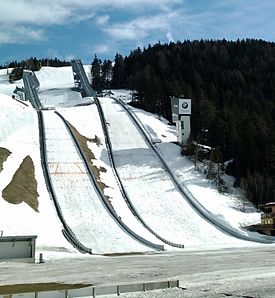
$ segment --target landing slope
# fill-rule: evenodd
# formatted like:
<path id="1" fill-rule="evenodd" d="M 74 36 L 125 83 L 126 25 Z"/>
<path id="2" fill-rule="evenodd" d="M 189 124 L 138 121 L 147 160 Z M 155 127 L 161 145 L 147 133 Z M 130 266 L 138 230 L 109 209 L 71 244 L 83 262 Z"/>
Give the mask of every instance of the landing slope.
<path id="1" fill-rule="evenodd" d="M 228 236 L 223 233 L 203 219 L 189 205 L 175 187 L 164 169 L 135 126 L 121 106 L 115 103 L 112 99 L 105 97 L 101 101 L 107 122 L 109 123 L 109 130 L 113 148 L 115 161 L 119 174 L 128 193 L 133 203 L 145 220 L 161 235 L 171 241 L 181 243 L 185 243 L 187 247 L 219 247 L 223 246 L 246 245 L 243 241 Z"/>
<path id="2" fill-rule="evenodd" d="M 47 158 L 50 174 L 57 200 L 67 223 L 82 244 L 92 249 L 93 253 L 114 253 L 141 252 L 150 250 L 146 246 L 142 245 L 123 231 L 117 223 L 113 219 L 100 199 L 92 180 L 89 176 L 82 160 L 79 155 L 78 150 L 75 146 L 70 135 L 63 122 L 55 113 L 51 111 L 43 112 L 44 116 Z"/>
<path id="3" fill-rule="evenodd" d="M 28 107 L 14 100 L 9 96 L 0 94 L 0 147 L 8 149 L 11 153 L 3 165 L 3 169 L 0 173 L 0 189 L 1 193 L 0 202 L 0 228 L 4 236 L 15 235 L 38 235 L 37 241 L 38 253 L 42 251 L 48 256 L 53 255 L 58 252 L 75 252 L 72 247 L 64 238 L 61 231 L 62 227 L 57 216 L 53 205 L 49 197 L 45 184 L 40 162 L 40 157 L 38 127 L 36 112 L 30 107 Z M 9 203 L 3 199 L 2 194 L 3 189 L 10 183 L 15 173 L 26 156 L 30 156 L 34 164 L 35 178 L 37 182 L 38 200 L 38 210 L 37 212 L 25 203 L 15 204 Z"/>

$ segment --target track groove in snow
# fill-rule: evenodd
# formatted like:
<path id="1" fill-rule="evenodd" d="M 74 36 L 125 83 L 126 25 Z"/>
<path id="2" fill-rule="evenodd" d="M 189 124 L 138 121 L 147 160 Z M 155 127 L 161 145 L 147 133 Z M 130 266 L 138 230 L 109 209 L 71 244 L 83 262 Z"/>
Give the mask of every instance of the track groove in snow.
<path id="1" fill-rule="evenodd" d="M 142 216 L 159 234 L 173 242 L 177 242 L 184 243 L 191 246 L 212 245 L 222 246 L 231 243 L 231 245 L 241 245 L 242 241 L 238 240 L 223 233 L 203 219 L 190 206 L 176 189 L 170 178 L 153 152 L 145 141 L 135 125 L 121 106 L 115 103 L 112 99 L 105 98 L 101 100 L 106 119 L 110 123 L 109 130 L 113 149 L 114 157 L 118 172 L 129 195 L 132 201 Z"/>
<path id="2" fill-rule="evenodd" d="M 111 217 L 99 198 L 95 188 L 84 166 L 78 166 L 83 163 L 79 156 L 79 154 L 73 143 L 70 135 L 61 119 L 51 111 L 44 112 L 47 155 L 50 164 L 55 163 L 55 167 L 50 167 L 51 171 L 51 178 L 59 205 L 66 221 L 80 242 L 87 247 L 91 247 L 94 253 L 117 253 L 133 251 L 148 251 L 148 248 L 140 244 L 124 232 Z M 63 173 L 55 174 L 56 168 L 56 164 L 61 168 Z M 77 175 L 71 174 L 76 171 Z"/>
<path id="3" fill-rule="evenodd" d="M 63 236 L 61 232 L 62 227 L 46 189 L 40 163 L 36 114 L 32 109 L 14 101 L 11 97 L 15 84 L 11 84 L 7 81 L 6 70 L 0 70 L 0 104 L 1 108 L 0 121 L 1 134 L 0 139 L 0 145 L 10 150 L 12 154 L 4 165 L 4 170 L 0 175 L 1 183 L 1 190 L 12 176 L 15 169 L 24 155 L 30 155 L 34 161 L 36 178 L 38 182 L 39 202 L 39 214 L 35 212 L 25 204 L 11 205 L 1 199 L 0 204 L 0 230 L 4 230 L 4 235 L 22 235 L 33 234 L 38 235 L 37 242 L 38 248 L 37 252 L 43 252 L 46 259 L 77 255 L 75 253 L 67 254 L 68 251 L 75 252 Z M 234 197 L 221 195 L 198 173 L 194 172 L 191 163 L 179 155 L 176 145 L 168 143 L 175 140 L 174 128 L 158 120 L 157 116 L 144 111 L 135 109 L 142 122 L 152 135 L 164 141 L 158 146 L 169 165 L 184 181 L 188 181 L 188 188 L 195 196 L 213 215 L 221 218 L 229 224 L 236 227 L 250 223 L 255 223 L 260 220 L 260 213 L 251 205 L 249 213 L 241 212 L 243 203 Z M 162 175 L 163 170 L 149 173 L 153 164 L 149 154 L 143 158 L 142 154 L 147 152 L 146 147 L 139 151 L 141 144 L 130 144 L 133 150 L 127 150 L 127 146 L 132 138 L 132 129 L 128 129 L 128 135 L 123 148 L 117 148 L 128 156 L 123 163 L 121 158 L 120 173 L 124 172 L 124 184 L 128 183 L 127 192 L 135 193 L 130 199 L 141 202 L 134 207 L 144 204 L 141 208 L 146 219 L 150 217 L 150 205 L 147 201 L 154 199 L 152 221 L 157 228 L 162 231 L 164 223 L 174 225 L 173 221 L 166 219 L 166 212 L 161 211 L 170 202 L 176 207 L 172 200 L 178 200 L 177 195 L 173 196 L 173 187 L 167 187 L 166 192 L 161 192 L 163 180 Z M 93 137 L 97 134 L 103 141 L 102 130 L 95 106 L 91 105 L 87 107 L 69 107 L 84 102 L 76 95 L 75 104 L 72 97 L 64 94 L 64 100 L 56 88 L 56 83 L 66 92 L 74 85 L 71 67 L 49 68 L 43 68 L 36 73 L 40 81 L 44 98 L 47 99 L 47 89 L 51 89 L 49 95 L 58 95 L 59 106 L 68 107 L 65 111 L 66 118 L 84 135 Z M 180 230 L 181 236 L 188 249 L 208 247 L 212 249 L 221 246 L 229 248 L 236 245 L 245 246 L 250 246 L 253 244 L 243 241 L 237 243 L 230 237 L 217 241 L 209 234 L 209 239 L 204 243 L 205 236 L 208 232 L 208 223 L 200 220 L 196 221 L 197 216 L 194 212 L 189 215 L 190 209 L 182 205 L 181 213 L 187 213 L 182 216 L 181 222 L 176 224 L 175 228 Z M 89 145 L 96 154 L 95 165 L 107 167 L 107 172 L 102 174 L 101 178 L 108 187 L 105 194 L 113 198 L 113 204 L 118 214 L 124 215 L 124 220 L 130 227 L 134 227 L 124 214 L 126 210 L 120 202 L 118 190 L 114 186 L 108 166 L 108 159 L 105 148 L 90 143 Z M 129 118 L 126 122 L 121 118 L 122 110 L 108 112 L 109 117 L 112 112 L 117 125 L 112 122 L 109 128 L 113 130 L 112 141 L 125 133 L 125 125 L 129 125 Z M 172 226 L 164 228 L 163 233 L 174 239 L 176 231 Z M 129 98 L 129 92 L 124 90 L 112 91 L 125 98 Z M 135 157 L 139 154 L 142 160 L 133 165 Z M 168 205 L 167 213 L 171 218 L 174 212 Z M 162 197 L 158 203 L 157 194 L 168 198 L 165 203 Z M 48 103 L 56 104 L 56 100 L 50 98 Z M 68 157 L 62 155 L 64 165 Z M 22 86 L 22 80 L 15 83 L 18 86 Z M 202 233 L 197 233 L 197 229 L 201 229 Z M 103 246 L 105 241 L 103 237 L 101 245 Z M 179 211 L 175 215 L 177 221 Z M 156 188 L 156 194 L 153 193 Z M 77 216 L 74 220 L 78 220 Z"/>
<path id="4" fill-rule="evenodd" d="M 100 124 L 100 120 L 97 114 L 93 112 L 97 110 L 94 104 L 89 109 L 81 107 L 76 108 L 82 113 L 82 117 L 77 119 L 77 121 L 72 117 L 71 109 L 63 109 L 61 114 L 66 115 L 66 119 L 71 119 L 68 121 L 79 130 L 86 138 L 93 139 L 97 138 L 100 142 L 100 144 L 96 144 L 93 142 L 88 142 L 88 146 L 95 156 L 93 163 L 95 165 L 99 168 L 101 167 L 105 169 L 105 171 L 100 173 L 100 180 L 107 186 L 104 190 L 104 194 L 108 196 L 115 211 L 120 220 L 136 234 L 146 240 L 158 245 L 163 245 L 163 242 L 158 239 L 149 232 L 132 213 L 123 197 L 110 163 L 110 159 L 108 157 L 107 149 L 105 143 L 101 141 L 105 138 Z M 91 126 L 94 129 L 90 129 Z M 155 248 L 160 249 L 157 246 Z M 95 135 L 92 134 L 94 131 Z"/>

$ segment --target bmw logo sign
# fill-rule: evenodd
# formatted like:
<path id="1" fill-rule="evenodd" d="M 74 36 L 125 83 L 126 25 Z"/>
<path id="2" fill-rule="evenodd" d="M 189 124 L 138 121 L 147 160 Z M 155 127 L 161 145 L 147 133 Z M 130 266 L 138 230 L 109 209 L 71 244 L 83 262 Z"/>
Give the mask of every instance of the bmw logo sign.
<path id="1" fill-rule="evenodd" d="M 183 102 L 182 104 L 182 108 L 185 109 L 189 108 L 188 107 L 188 103 L 187 102 Z"/>

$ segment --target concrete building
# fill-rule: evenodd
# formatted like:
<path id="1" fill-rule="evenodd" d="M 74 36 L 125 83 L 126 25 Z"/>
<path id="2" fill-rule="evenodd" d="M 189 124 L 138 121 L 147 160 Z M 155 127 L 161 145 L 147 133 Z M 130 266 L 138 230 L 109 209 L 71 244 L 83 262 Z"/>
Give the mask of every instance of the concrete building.
<path id="1" fill-rule="evenodd" d="M 27 263 L 35 262 L 35 245 L 37 236 L 7 236 L 3 237 L 0 237 L 0 261 L 6 260 L 10 261 L 29 262 Z"/>

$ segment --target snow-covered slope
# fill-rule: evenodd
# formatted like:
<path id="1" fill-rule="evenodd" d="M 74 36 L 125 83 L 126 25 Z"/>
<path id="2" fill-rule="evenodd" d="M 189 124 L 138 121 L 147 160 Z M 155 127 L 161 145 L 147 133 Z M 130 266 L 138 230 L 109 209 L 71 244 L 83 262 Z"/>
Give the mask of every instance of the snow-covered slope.
<path id="1" fill-rule="evenodd" d="M 102 102 L 108 121 L 110 134 L 116 159 L 116 165 L 132 200 L 149 225 L 164 236 L 173 241 L 185 244 L 190 248 L 208 248 L 252 245 L 251 243 L 234 239 L 225 235 L 199 217 L 182 198 L 155 159 L 142 138 L 136 132 L 136 128 L 129 124 L 129 120 L 121 108 L 110 99 L 103 97 Z M 33 234 L 38 235 L 38 252 L 43 251 L 47 259 L 54 257 L 56 251 L 76 252 L 64 238 L 61 231 L 62 227 L 46 188 L 40 162 L 39 140 L 37 118 L 36 113 L 32 108 L 15 101 L 11 97 L 11 93 L 15 86 L 8 83 L 6 74 L 2 70 L 0 78 L 0 146 L 12 152 L 3 166 L 3 170 L 0 174 L 0 188 L 2 192 L 12 178 L 25 156 L 30 155 L 34 163 L 39 196 L 39 212 L 36 212 L 24 203 L 13 205 L 0 198 L 0 229 L 7 235 Z M 74 85 L 71 67 L 54 68 L 46 67 L 36 73 L 40 83 L 40 96 L 51 105 L 55 105 L 56 101 L 50 96 L 56 97 L 58 92 L 58 101 L 63 102 L 59 111 L 87 138 L 99 137 L 101 141 L 100 147 L 92 143 L 87 144 L 95 155 L 94 163 L 98 168 L 103 167 L 107 170 L 101 174 L 101 180 L 108 186 L 105 190 L 105 194 L 109 196 L 115 209 L 124 221 L 133 227 L 136 232 L 150 240 L 155 240 L 132 216 L 120 195 L 119 191 L 113 176 L 107 156 L 102 129 L 98 119 L 97 110 L 94 106 L 72 107 L 83 101 L 78 94 L 68 96 L 67 92 Z M 245 213 L 241 211 L 242 205 L 237 197 L 229 195 L 220 195 L 210 182 L 206 181 L 199 173 L 194 172 L 193 166 L 190 161 L 180 155 L 179 148 L 170 142 L 176 140 L 174 128 L 159 120 L 157 116 L 135 109 L 136 113 L 152 136 L 163 141 L 158 146 L 169 165 L 185 183 L 196 199 L 212 213 L 223 221 L 235 227 L 257 222 L 260 217 L 258 212 Z M 120 90 L 118 96 L 127 98 L 127 92 Z M 106 243 L 103 237 L 99 245 L 103 247 Z M 64 97 L 60 89 L 55 91 L 56 87 L 64 90 Z"/>
<path id="2" fill-rule="evenodd" d="M 115 211 L 122 221 L 138 235 L 155 244 L 164 244 L 155 237 L 147 230 L 143 226 L 131 212 L 121 193 L 113 172 L 111 166 L 104 140 L 104 135 L 95 103 L 88 107 L 77 107 L 73 109 L 69 108 L 63 109 L 59 109 L 59 112 L 76 128 L 79 133 L 89 139 L 97 139 L 97 142 L 88 142 L 88 146 L 94 156 L 93 163 L 98 169 L 104 169 L 100 173 L 100 180 L 105 186 L 104 193 L 109 199 Z"/>
<path id="3" fill-rule="evenodd" d="M 78 240 L 87 247 L 92 249 L 93 253 L 121 253 L 143 251 L 147 251 L 151 249 L 139 243 L 125 232 L 110 215 L 97 193 L 96 189 L 91 180 L 75 146 L 67 129 L 62 120 L 52 111 L 43 112 L 44 117 L 47 157 L 53 185 L 58 202 L 66 222 L 74 233 Z"/>
<path id="4" fill-rule="evenodd" d="M 52 68 L 54 67 L 42 67 L 41 70 L 36 72 L 36 75 L 40 83 L 40 91 L 44 90 L 62 88 L 68 88 L 73 86 L 74 85 L 72 69 L 68 66 L 69 67 Z"/>
<path id="5" fill-rule="evenodd" d="M 216 186 L 202 174 L 194 170 L 194 164 L 187 158 L 182 156 L 178 146 L 169 142 L 177 142 L 175 127 L 168 124 L 166 120 L 157 116 L 139 109 L 131 108 L 142 122 L 145 128 L 149 134 L 152 140 L 157 139 L 162 141 L 156 145 L 164 157 L 170 168 L 174 170 L 179 179 L 184 183 L 187 188 L 203 206 L 222 221 L 236 228 L 257 223 L 260 221 L 260 213 L 256 210 L 254 205 L 245 199 L 243 194 L 240 190 L 235 189 L 234 193 L 222 194 L 218 191 Z"/>
<path id="6" fill-rule="evenodd" d="M 16 84 L 10 84 L 9 81 L 9 76 L 6 69 L 0 69 L 0 93 L 3 94 L 10 96 L 16 87 L 17 86 L 21 87 L 23 83 L 23 81 L 21 80 L 16 82 Z M 9 69 L 9 73 L 11 70 L 12 69 Z"/>
<path id="7" fill-rule="evenodd" d="M 154 153 L 147 144 L 135 125 L 121 106 L 117 104 L 111 99 L 104 97 L 101 101 L 106 118 L 109 125 L 110 136 L 114 153 L 115 164 L 125 187 L 133 203 L 147 223 L 161 236 L 173 242 L 179 243 L 183 243 L 188 247 L 206 247 L 236 245 L 243 245 L 242 242 L 233 237 L 229 237 L 210 224 L 194 211 L 175 186 Z M 172 150 L 168 153 L 175 158 L 178 154 Z M 167 147 L 173 147 L 175 146 L 167 143 Z M 175 153 L 174 157 L 171 153 Z"/>
<path id="8" fill-rule="evenodd" d="M 17 235 L 38 235 L 37 243 L 40 250 L 74 251 L 69 243 L 64 238 L 61 231 L 62 228 L 46 189 L 40 163 L 40 159 L 38 127 L 36 114 L 33 109 L 22 104 L 5 95 L 0 94 L 0 147 L 8 149 L 11 153 L 7 160 L 3 163 L 3 170 L 0 174 L 0 188 L 1 192 L 10 182 L 15 172 L 19 167 L 24 158 L 29 155 L 33 160 L 35 168 L 35 175 L 38 185 L 39 201 L 38 212 L 34 211 L 31 207 L 24 203 L 14 205 L 7 202 L 2 198 L 0 200 L 0 228 L 4 236 Z"/>
<path id="9" fill-rule="evenodd" d="M 194 170 L 194 164 L 187 158 L 181 155 L 179 147 L 171 142 L 177 142 L 175 126 L 171 126 L 167 120 L 151 113 L 135 108 L 131 108 L 133 111 L 141 121 L 152 140 L 161 140 L 156 145 L 164 157 L 170 168 L 173 169 L 176 174 L 185 185 L 187 188 L 203 206 L 222 221 L 236 228 L 258 223 L 260 222 L 260 213 L 258 212 L 253 204 L 246 200 L 243 194 L 239 189 L 235 189 L 231 193 L 221 194 L 217 189 L 215 185 L 202 174 Z M 131 100 L 131 91 L 113 90 L 115 97 L 122 99 L 126 102 Z"/>
<path id="10" fill-rule="evenodd" d="M 72 69 L 69 65 L 65 67 L 42 67 L 40 71 L 35 72 L 38 79 L 40 83 L 40 91 L 52 89 L 63 88 L 69 88 L 74 86 L 74 82 Z M 91 66 L 85 66 L 85 70 L 87 74 L 88 74 L 90 67 Z"/>

